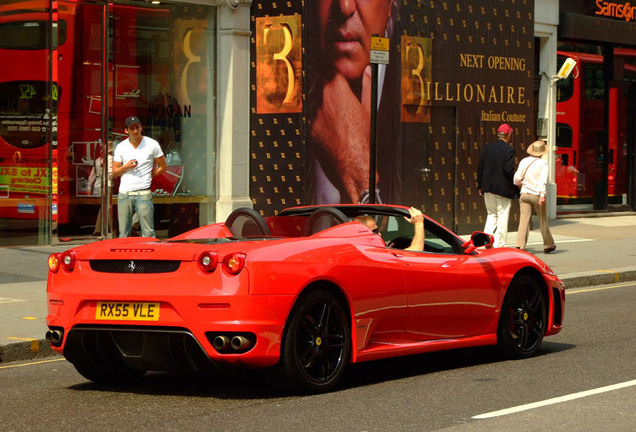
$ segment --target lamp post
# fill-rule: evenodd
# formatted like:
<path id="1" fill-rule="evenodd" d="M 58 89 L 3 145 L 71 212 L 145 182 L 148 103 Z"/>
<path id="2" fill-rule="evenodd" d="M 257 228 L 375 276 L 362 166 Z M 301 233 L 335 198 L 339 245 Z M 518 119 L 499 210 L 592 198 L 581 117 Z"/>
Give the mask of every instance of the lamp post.
<path id="1" fill-rule="evenodd" d="M 370 125 L 370 144 L 369 181 L 368 196 L 369 204 L 375 204 L 376 198 L 376 142 L 377 120 L 377 104 L 378 82 L 378 64 L 389 64 L 389 38 L 379 37 L 376 33 L 371 37 L 370 50 L 370 63 L 372 67 Z"/>

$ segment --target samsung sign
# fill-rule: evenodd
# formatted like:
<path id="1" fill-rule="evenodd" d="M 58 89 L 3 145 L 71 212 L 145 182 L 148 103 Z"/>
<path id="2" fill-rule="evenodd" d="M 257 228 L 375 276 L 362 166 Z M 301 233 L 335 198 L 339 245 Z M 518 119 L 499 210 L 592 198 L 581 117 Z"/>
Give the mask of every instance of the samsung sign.
<path id="1" fill-rule="evenodd" d="M 624 3 L 609 2 L 600 0 L 596 0 L 596 7 L 594 14 L 598 16 L 602 16 L 610 18 L 623 20 L 627 22 L 636 21 L 636 4 L 633 5 L 628 2 Z"/>

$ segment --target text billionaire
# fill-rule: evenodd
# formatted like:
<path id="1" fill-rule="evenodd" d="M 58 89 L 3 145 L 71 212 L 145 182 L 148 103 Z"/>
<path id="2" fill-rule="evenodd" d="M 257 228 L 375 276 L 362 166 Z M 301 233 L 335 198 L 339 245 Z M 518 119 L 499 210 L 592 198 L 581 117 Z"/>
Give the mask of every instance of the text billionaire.
<path id="1" fill-rule="evenodd" d="M 463 102 L 492 103 L 495 104 L 526 104 L 526 98 L 525 97 L 526 87 L 502 86 L 482 84 L 456 83 L 426 82 L 425 90 L 425 100 L 430 101 Z"/>

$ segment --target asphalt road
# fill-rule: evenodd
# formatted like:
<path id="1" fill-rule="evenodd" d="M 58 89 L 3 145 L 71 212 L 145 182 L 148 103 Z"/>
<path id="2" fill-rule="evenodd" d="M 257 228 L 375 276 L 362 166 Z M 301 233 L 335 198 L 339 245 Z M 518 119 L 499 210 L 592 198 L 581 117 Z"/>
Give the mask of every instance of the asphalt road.
<path id="1" fill-rule="evenodd" d="M 49 431 L 54 430 L 111 431 L 195 431 L 488 431 L 632 431 L 636 422 L 636 356 L 632 333 L 636 325 L 636 283 L 567 290 L 565 328 L 560 334 L 546 339 L 538 357 L 520 361 L 504 361 L 487 348 L 459 350 L 368 363 L 350 367 L 340 391 L 316 396 L 292 396 L 284 393 L 270 375 L 256 372 L 220 379 L 187 379 L 166 374 L 148 374 L 135 384 L 124 387 L 98 386 L 83 379 L 69 363 L 59 357 L 0 366 L 0 420 L 3 431 Z M 512 413 L 492 417 L 504 409 L 512 409 Z M 543 405 L 529 410 L 524 405 L 532 403 Z"/>

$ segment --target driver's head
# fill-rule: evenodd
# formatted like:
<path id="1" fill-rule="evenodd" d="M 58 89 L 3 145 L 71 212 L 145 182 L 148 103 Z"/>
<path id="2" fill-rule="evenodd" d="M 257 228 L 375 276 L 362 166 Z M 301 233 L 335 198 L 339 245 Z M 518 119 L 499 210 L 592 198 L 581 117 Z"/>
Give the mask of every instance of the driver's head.
<path id="1" fill-rule="evenodd" d="M 379 234 L 378 226 L 376 222 L 374 217 L 367 215 L 364 215 L 360 216 L 356 216 L 353 220 L 363 224 L 367 226 L 371 231 L 377 234 Z"/>

